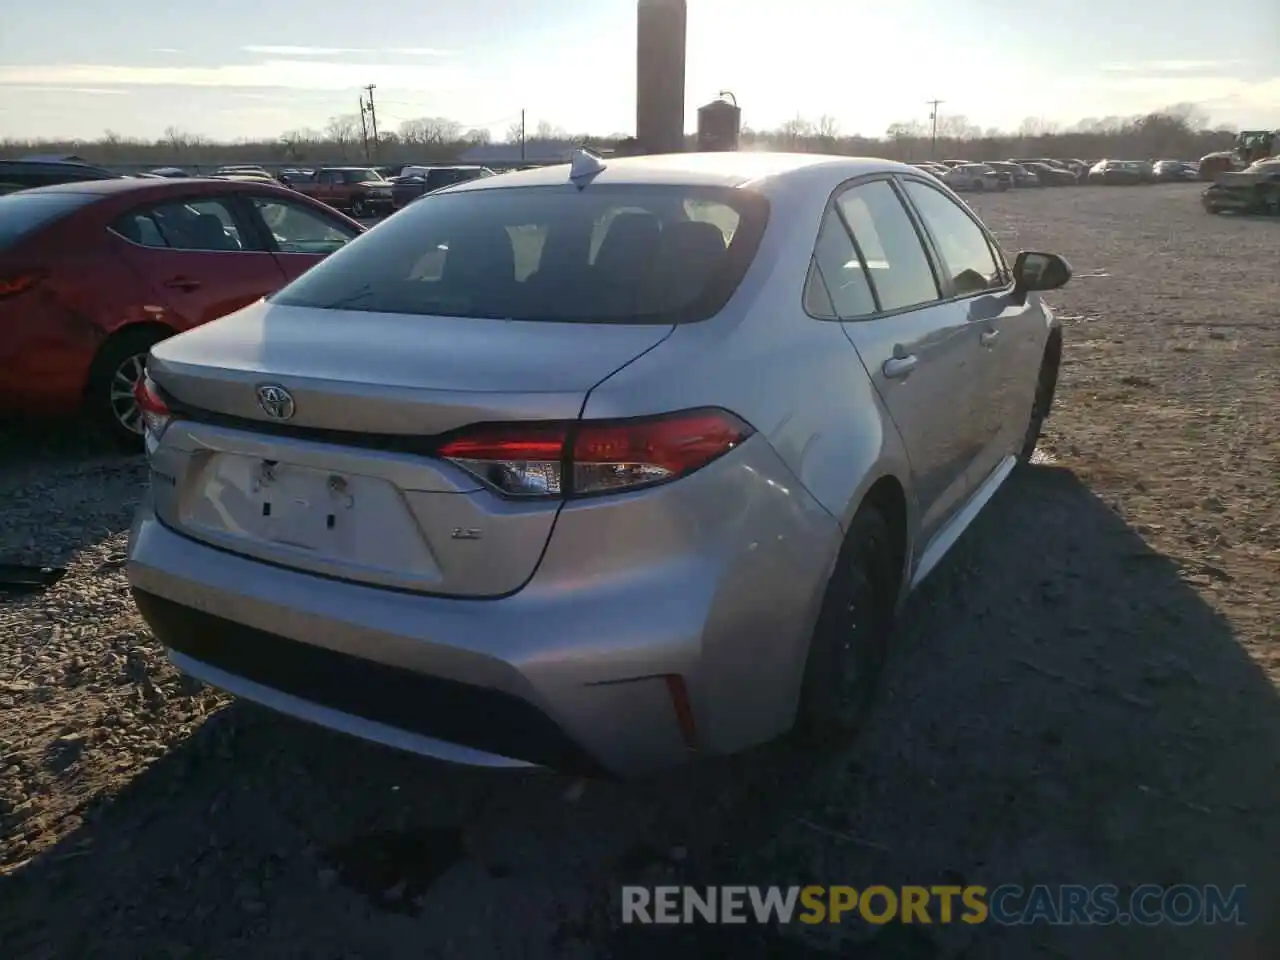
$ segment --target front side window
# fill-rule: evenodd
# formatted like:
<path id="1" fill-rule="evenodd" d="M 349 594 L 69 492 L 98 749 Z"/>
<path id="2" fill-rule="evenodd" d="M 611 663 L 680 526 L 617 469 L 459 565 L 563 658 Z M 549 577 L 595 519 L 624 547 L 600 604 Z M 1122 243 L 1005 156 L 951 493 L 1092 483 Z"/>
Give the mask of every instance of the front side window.
<path id="1" fill-rule="evenodd" d="M 285 253 L 328 254 L 344 245 L 356 236 L 355 232 L 330 220 L 318 212 L 289 201 L 265 197 L 253 197 L 252 201 L 274 239 L 277 251 Z"/>
<path id="2" fill-rule="evenodd" d="M 668 323 L 705 318 L 718 311 L 736 288 L 753 260 L 768 218 L 768 202 L 758 193 L 740 189 L 675 186 L 598 184 L 582 190 L 567 185 L 432 193 L 338 252 L 274 295 L 271 301 L 284 305 L 428 315 L 578 322 Z"/>
<path id="3" fill-rule="evenodd" d="M 956 295 L 965 295 L 1005 286 L 1004 272 L 996 261 L 985 234 L 975 221 L 950 197 L 918 181 L 908 180 L 906 190 L 938 246 Z"/>
<path id="4" fill-rule="evenodd" d="M 225 202 L 215 199 L 199 199 L 184 202 L 177 201 L 136 208 L 116 220 L 112 229 L 129 240 L 144 246 L 177 250 L 233 252 L 253 248 L 252 242 L 242 235 L 234 214 Z"/>
<path id="5" fill-rule="evenodd" d="M 887 181 L 873 181 L 852 187 L 839 195 L 837 204 L 862 253 L 869 277 L 883 311 L 893 311 L 937 301 L 940 293 L 927 255 L 912 221 L 893 187 Z"/>

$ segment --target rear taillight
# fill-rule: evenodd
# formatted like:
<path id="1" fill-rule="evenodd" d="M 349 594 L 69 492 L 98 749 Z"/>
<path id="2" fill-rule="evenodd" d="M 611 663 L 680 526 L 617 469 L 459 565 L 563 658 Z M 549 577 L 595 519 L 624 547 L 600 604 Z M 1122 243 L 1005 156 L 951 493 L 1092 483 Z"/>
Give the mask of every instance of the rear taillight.
<path id="1" fill-rule="evenodd" d="M 147 450 L 151 452 L 172 419 L 172 415 L 167 405 L 160 396 L 153 381 L 145 374 L 138 381 L 134 389 L 134 397 L 141 413 Z"/>
<path id="2" fill-rule="evenodd" d="M 0 274 L 0 300 L 24 293 L 33 288 L 43 279 L 44 275 L 43 271 L 27 271 L 11 274 Z"/>
<path id="3" fill-rule="evenodd" d="M 487 425 L 463 430 L 441 445 L 438 454 L 473 475 L 494 490 L 507 496 L 564 498 L 630 490 L 685 477 L 734 449 L 753 433 L 752 428 L 733 414 L 717 409 L 700 409 L 655 417 L 623 420 Z"/>

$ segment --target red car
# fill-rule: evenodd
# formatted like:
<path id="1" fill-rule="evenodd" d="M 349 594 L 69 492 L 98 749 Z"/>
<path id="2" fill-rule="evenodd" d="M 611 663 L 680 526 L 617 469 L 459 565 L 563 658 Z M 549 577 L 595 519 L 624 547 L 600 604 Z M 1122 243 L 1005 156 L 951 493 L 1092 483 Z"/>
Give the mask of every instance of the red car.
<path id="1" fill-rule="evenodd" d="M 80 182 L 20 191 L 0 198 L 0 416 L 64 415 L 83 411 L 122 443 L 140 445 L 140 413 L 132 396 L 151 346 L 163 338 L 224 316 L 280 288 L 365 229 L 356 221 L 291 190 L 266 183 L 190 179 L 166 180 L 147 178 Z"/>

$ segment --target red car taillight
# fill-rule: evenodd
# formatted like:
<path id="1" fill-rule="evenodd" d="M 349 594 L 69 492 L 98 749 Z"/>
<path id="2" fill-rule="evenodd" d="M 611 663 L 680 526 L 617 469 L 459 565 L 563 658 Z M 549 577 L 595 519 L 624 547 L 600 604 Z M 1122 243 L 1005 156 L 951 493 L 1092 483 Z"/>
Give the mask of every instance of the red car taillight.
<path id="1" fill-rule="evenodd" d="M 438 453 L 506 496 L 564 498 L 630 490 L 687 476 L 737 447 L 755 431 L 735 415 L 719 409 L 701 409 L 653 417 L 624 420 L 488 425 L 463 430 L 440 446 Z"/>
<path id="2" fill-rule="evenodd" d="M 152 380 L 144 374 L 134 387 L 134 396 L 142 416 L 146 441 L 149 448 L 158 440 L 172 419 L 171 412 L 159 394 Z"/>

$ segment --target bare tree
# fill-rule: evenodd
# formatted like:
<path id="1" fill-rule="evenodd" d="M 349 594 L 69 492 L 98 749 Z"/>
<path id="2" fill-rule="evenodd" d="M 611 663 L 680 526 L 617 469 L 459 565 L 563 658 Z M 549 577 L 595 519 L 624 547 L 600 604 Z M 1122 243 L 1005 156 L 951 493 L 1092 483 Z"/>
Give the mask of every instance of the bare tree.
<path id="1" fill-rule="evenodd" d="M 546 120 L 539 120 L 536 125 L 532 134 L 527 137 L 527 141 L 544 143 L 565 141 L 569 139 L 569 135 L 565 129 Z"/>
<path id="2" fill-rule="evenodd" d="M 507 128 L 504 137 L 504 142 L 511 144 L 516 144 L 520 143 L 525 134 L 525 129 L 523 124 L 519 121 L 513 121 Z"/>
<path id="3" fill-rule="evenodd" d="M 360 128 L 360 115 L 349 114 L 331 117 L 328 121 L 325 130 L 325 137 L 336 146 L 342 159 L 347 159 L 349 150 L 356 142 Z"/>
<path id="4" fill-rule="evenodd" d="M 492 140 L 492 135 L 490 130 L 483 128 L 470 128 L 462 136 L 462 141 L 474 145 L 488 145 Z"/>
<path id="5" fill-rule="evenodd" d="M 1177 104 L 1166 110 L 1139 116 L 1093 117 L 1062 128 L 1037 116 L 1024 122 L 1013 132 L 980 127 L 960 115 L 940 117 L 937 155 L 976 160 L 1013 156 L 1151 158 L 1168 156 L 1192 158 L 1234 146 L 1234 129 L 1215 125 L 1196 104 Z M 216 142 L 173 125 L 155 139 L 128 139 L 110 130 L 95 141 L 28 141 L 0 138 L 0 157 L 18 157 L 35 153 L 74 153 L 93 161 L 130 170 L 173 163 L 197 167 L 236 162 L 339 163 L 359 155 L 359 115 L 334 116 L 322 131 L 297 128 L 265 141 Z M 911 159 L 932 155 L 930 123 L 921 119 L 890 125 L 881 139 L 841 134 L 831 116 L 813 122 L 798 116 L 772 130 L 744 127 L 739 134 L 744 148 L 807 150 Z M 488 135 L 486 130 L 465 129 L 451 119 L 426 117 L 406 123 L 397 136 L 382 132 L 382 163 L 420 162 L 423 157 L 451 161 Z M 530 139 L 567 140 L 566 131 L 544 120 L 533 126 Z M 595 147 L 626 146 L 627 137 L 582 137 Z M 505 131 L 508 141 L 519 141 L 520 124 L 513 124 Z"/>
<path id="6" fill-rule="evenodd" d="M 175 156 L 182 156 L 192 144 L 193 137 L 175 126 L 170 126 L 165 129 L 162 141 Z"/>
<path id="7" fill-rule="evenodd" d="M 829 115 L 823 114 L 818 120 L 814 132 L 816 136 L 824 140 L 834 140 L 839 137 L 840 133 L 839 125 L 835 118 Z"/>

